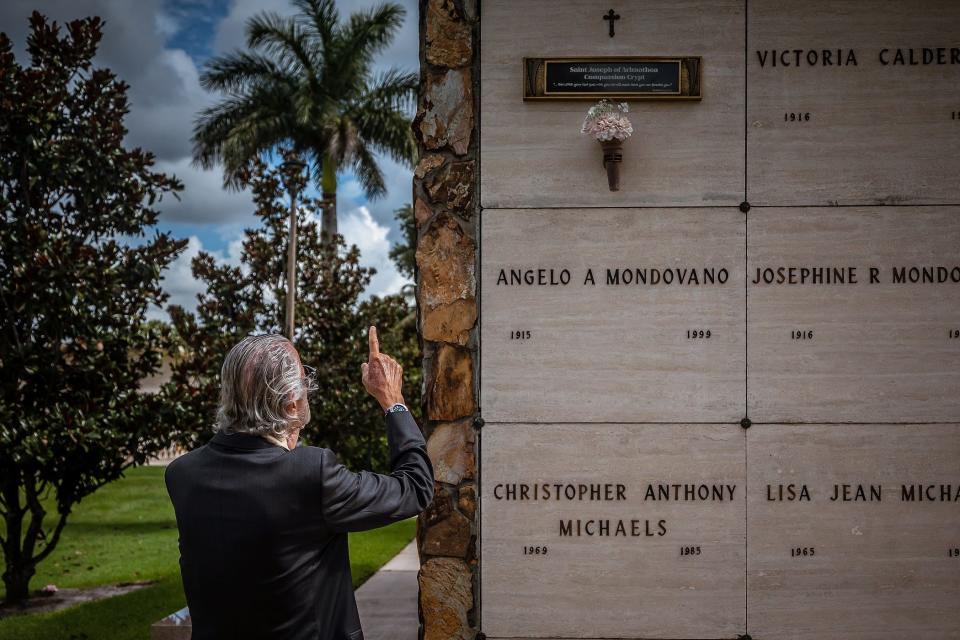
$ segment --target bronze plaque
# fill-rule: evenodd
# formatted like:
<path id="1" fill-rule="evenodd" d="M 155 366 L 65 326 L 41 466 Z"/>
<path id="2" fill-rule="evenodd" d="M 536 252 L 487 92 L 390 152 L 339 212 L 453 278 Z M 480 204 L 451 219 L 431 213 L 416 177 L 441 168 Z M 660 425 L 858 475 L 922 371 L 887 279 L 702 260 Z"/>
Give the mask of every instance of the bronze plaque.
<path id="1" fill-rule="evenodd" d="M 748 503 L 748 632 L 756 638 L 899 640 L 906 638 L 936 640 L 960 637 L 960 484 L 960 425 L 793 425 L 754 425 L 747 433 Z"/>
<path id="2" fill-rule="evenodd" d="M 960 1 L 940 0 L 836 2 L 832 0 L 750 0 L 748 6 L 747 37 L 747 199 L 752 205 L 960 204 L 960 70 Z"/>
<path id="3" fill-rule="evenodd" d="M 750 418 L 762 422 L 950 422 L 960 420 L 960 207 L 846 207 L 801 209 L 755 208 L 748 213 L 748 390 Z"/>
<path id="4" fill-rule="evenodd" d="M 620 57 L 543 58 L 523 58 L 523 100 L 597 100 L 601 98 L 620 99 L 700 99 L 702 60 L 698 57 L 677 57 L 626 56 Z"/>
<path id="5" fill-rule="evenodd" d="M 745 306 L 744 301 L 744 216 L 737 209 L 694 209 L 484 210 L 482 229 L 481 405 L 486 422 L 739 421 L 744 411 Z"/>
<path id="6" fill-rule="evenodd" d="M 488 638 L 734 638 L 744 630 L 745 549 L 744 434 L 737 425 L 489 424 L 481 431 L 481 573 L 482 629 Z"/>

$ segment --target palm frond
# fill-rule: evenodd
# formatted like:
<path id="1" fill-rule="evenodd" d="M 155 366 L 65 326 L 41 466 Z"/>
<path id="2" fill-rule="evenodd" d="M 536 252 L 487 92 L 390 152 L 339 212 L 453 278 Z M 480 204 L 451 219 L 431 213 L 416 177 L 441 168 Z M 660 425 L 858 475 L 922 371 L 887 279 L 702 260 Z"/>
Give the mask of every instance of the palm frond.
<path id="1" fill-rule="evenodd" d="M 365 86 L 363 94 L 359 101 L 363 108 L 377 108 L 401 111 L 413 110 L 419 85 L 419 74 L 411 72 L 404 72 L 394 67 L 376 76 Z"/>
<path id="2" fill-rule="evenodd" d="M 290 132 L 294 129 L 291 125 L 288 98 L 282 92 L 261 88 L 247 95 L 233 97 L 203 111 L 194 123 L 194 164 L 208 169 L 218 162 L 224 165 L 224 187 L 229 188 L 238 188 L 245 169 L 250 160 L 286 142 L 291 142 Z"/>
<path id="3" fill-rule="evenodd" d="M 313 31 L 320 43 L 325 58 L 334 40 L 339 22 L 339 13 L 333 0 L 293 0 L 294 4 L 307 19 L 309 31 Z"/>
<path id="4" fill-rule="evenodd" d="M 311 51 L 308 34 L 304 30 L 301 24 L 294 18 L 283 17 L 273 12 L 262 12 L 248 19 L 246 27 L 248 47 L 260 49 L 270 54 L 286 66 L 292 67 L 292 71 L 300 70 L 313 85 L 317 83 L 316 70 L 319 65 Z"/>
<path id="5" fill-rule="evenodd" d="M 360 140 L 353 150 L 353 168 L 359 182 L 368 198 L 373 199 L 379 198 L 385 195 L 387 191 L 383 174 L 371 149 Z"/>
<path id="6" fill-rule="evenodd" d="M 401 26 L 406 12 L 401 5 L 393 3 L 383 3 L 364 12 L 359 12 L 352 14 L 349 22 L 342 31 L 342 44 L 343 48 L 340 54 L 345 55 L 349 58 L 369 60 L 389 44 Z"/>
<path id="7" fill-rule="evenodd" d="M 336 43 L 325 62 L 325 77 L 337 84 L 337 93 L 348 100 L 362 93 L 364 79 L 368 76 L 374 55 L 386 47 L 391 41 L 402 24 L 405 11 L 401 5 L 387 3 L 373 8 L 367 11 L 352 14 L 349 23 L 341 28 L 337 34 Z"/>
<path id="8" fill-rule="evenodd" d="M 208 61 L 205 71 L 200 75 L 200 84 L 205 90 L 229 93 L 239 92 L 248 85 L 273 82 L 294 85 L 297 81 L 288 68 L 283 68 L 268 57 L 254 52 L 238 51 L 227 55 L 216 57 Z"/>
<path id="9" fill-rule="evenodd" d="M 410 116 L 403 110 L 410 106 L 416 94 L 418 79 L 416 74 L 404 73 L 392 69 L 380 76 L 358 102 L 351 105 L 346 115 L 356 124 L 359 137 L 368 145 L 373 146 L 377 151 L 388 154 L 395 160 L 411 166 L 416 158 L 416 146 L 410 125 Z"/>

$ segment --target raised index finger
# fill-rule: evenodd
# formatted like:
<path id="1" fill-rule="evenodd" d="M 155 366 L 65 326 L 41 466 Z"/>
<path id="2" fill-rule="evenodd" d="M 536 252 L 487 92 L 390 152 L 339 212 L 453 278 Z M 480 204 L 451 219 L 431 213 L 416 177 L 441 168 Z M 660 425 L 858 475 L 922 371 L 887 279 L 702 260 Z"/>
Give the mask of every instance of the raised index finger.
<path id="1" fill-rule="evenodd" d="M 376 328 L 375 326 L 370 326 L 368 331 L 369 351 L 369 356 L 368 361 L 373 362 L 379 355 L 379 345 Z"/>

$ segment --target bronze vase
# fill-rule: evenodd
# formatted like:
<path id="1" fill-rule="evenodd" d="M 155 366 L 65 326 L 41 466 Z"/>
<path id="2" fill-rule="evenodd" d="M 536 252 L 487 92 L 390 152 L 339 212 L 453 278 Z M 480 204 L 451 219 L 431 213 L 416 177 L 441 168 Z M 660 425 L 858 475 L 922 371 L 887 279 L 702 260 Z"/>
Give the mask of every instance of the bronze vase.
<path id="1" fill-rule="evenodd" d="M 623 141 L 621 140 L 614 139 L 607 141 L 600 141 L 603 151 L 603 165 L 607 172 L 609 191 L 618 191 L 620 180 L 620 166 L 622 162 L 622 155 Z"/>

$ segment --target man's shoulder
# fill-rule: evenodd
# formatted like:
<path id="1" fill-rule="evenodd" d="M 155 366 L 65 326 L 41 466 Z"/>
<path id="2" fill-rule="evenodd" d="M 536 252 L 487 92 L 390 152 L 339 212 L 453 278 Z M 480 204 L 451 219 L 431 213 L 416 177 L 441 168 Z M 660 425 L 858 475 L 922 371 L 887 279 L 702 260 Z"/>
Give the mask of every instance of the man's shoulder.
<path id="1" fill-rule="evenodd" d="M 305 445 L 300 445 L 291 450 L 287 457 L 299 464 L 322 464 L 333 455 L 329 449 L 321 447 Z"/>
<path id="2" fill-rule="evenodd" d="M 168 463 L 164 472 L 165 478 L 175 477 L 180 474 L 186 469 L 194 465 L 202 455 L 208 445 L 204 444 L 175 458 Z"/>

